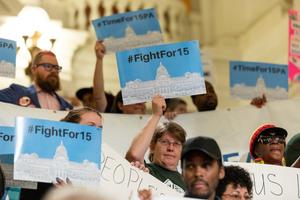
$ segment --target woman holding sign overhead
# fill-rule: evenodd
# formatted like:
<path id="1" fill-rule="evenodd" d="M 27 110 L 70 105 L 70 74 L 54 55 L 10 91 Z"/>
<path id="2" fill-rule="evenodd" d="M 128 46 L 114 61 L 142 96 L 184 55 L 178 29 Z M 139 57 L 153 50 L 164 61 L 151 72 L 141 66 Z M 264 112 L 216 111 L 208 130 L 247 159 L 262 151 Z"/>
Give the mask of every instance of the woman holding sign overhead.
<path id="1" fill-rule="evenodd" d="M 148 148 L 150 147 L 149 159 L 151 163 L 145 163 L 146 167 L 149 168 L 150 174 L 157 178 L 179 192 L 184 193 L 185 187 L 181 174 L 177 170 L 177 166 L 181 156 L 182 146 L 185 142 L 186 138 L 186 132 L 181 126 L 174 122 L 165 122 L 159 125 L 158 124 L 162 115 L 166 108 L 166 104 L 164 98 L 158 94 L 157 96 L 153 97 L 152 104 L 152 109 L 153 113 L 146 125 L 141 131 L 134 139 L 126 155 L 126 159 L 130 162 L 135 162 L 135 165 L 138 161 L 142 165 L 144 162 L 144 157 L 146 153 Z"/>

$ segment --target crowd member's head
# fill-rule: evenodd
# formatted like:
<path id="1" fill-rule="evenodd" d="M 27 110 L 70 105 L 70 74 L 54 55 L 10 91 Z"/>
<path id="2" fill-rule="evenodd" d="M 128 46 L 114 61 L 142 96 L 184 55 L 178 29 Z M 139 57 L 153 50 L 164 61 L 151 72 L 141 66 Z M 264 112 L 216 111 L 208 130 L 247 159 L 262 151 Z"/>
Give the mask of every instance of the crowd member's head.
<path id="1" fill-rule="evenodd" d="M 5 180 L 4 171 L 3 173 L 2 169 L 0 165 L 0 198 L 1 200 L 4 195 L 5 191 Z"/>
<path id="2" fill-rule="evenodd" d="M 104 192 L 100 192 L 96 190 L 92 189 L 85 188 L 81 187 L 69 186 L 63 186 L 65 187 L 60 187 L 52 189 L 43 199 L 44 200 L 116 200 L 115 198 L 111 197 Z"/>
<path id="3" fill-rule="evenodd" d="M 102 127 L 102 117 L 100 113 L 92 108 L 85 107 L 83 108 L 77 109 L 69 111 L 69 112 L 61 121 L 76 123 L 98 127 Z"/>
<path id="4" fill-rule="evenodd" d="M 83 106 L 93 108 L 95 109 L 96 107 L 96 103 L 94 99 L 93 92 L 93 87 L 89 87 L 87 88 L 82 88 L 78 90 L 77 89 L 76 96 L 80 101 L 81 101 Z"/>
<path id="5" fill-rule="evenodd" d="M 187 103 L 183 100 L 179 98 L 174 98 L 170 99 L 166 99 L 166 103 L 167 107 L 166 111 L 169 112 L 176 112 L 178 114 L 187 113 Z"/>
<path id="6" fill-rule="evenodd" d="M 211 83 L 207 81 L 205 81 L 206 90 L 206 94 L 196 95 L 191 96 L 194 104 L 197 108 L 198 111 L 206 111 L 215 110 L 218 104 L 218 99 L 214 89 Z"/>
<path id="7" fill-rule="evenodd" d="M 81 101 L 83 106 L 88 107 L 95 109 L 96 109 L 96 104 L 95 99 L 93 95 L 93 87 L 88 87 L 86 88 L 82 88 L 76 91 L 76 97 Z M 105 92 L 105 96 L 107 100 L 107 105 L 105 111 L 106 113 L 110 112 L 114 99 L 114 95 L 111 93 Z"/>
<path id="8" fill-rule="evenodd" d="M 184 129 L 178 124 L 170 121 L 171 122 L 165 122 L 157 126 L 157 127 L 151 141 L 150 146 L 149 160 L 154 163 L 159 165 L 165 168 L 173 171 L 177 169 L 177 166 L 181 156 L 182 146 L 185 142 L 186 138 L 186 133 Z"/>
<path id="9" fill-rule="evenodd" d="M 122 95 L 121 91 L 119 91 L 116 96 L 113 103 L 111 111 L 113 113 L 133 114 L 145 114 L 146 112 L 146 107 L 145 103 L 138 103 L 129 105 L 125 105 L 123 104 Z"/>
<path id="10" fill-rule="evenodd" d="M 284 152 L 286 143 L 287 131 L 284 129 L 271 124 L 266 124 L 257 128 L 254 132 L 250 140 L 250 153 L 255 162 L 258 163 L 270 164 L 279 165 L 285 165 L 284 156 Z"/>
<path id="11" fill-rule="evenodd" d="M 300 155 L 300 133 L 299 133 L 295 135 L 288 141 L 285 152 L 285 156 L 286 164 L 288 166 L 290 166 L 297 160 Z"/>
<path id="12" fill-rule="evenodd" d="M 31 69 L 33 80 L 37 86 L 41 88 L 44 92 L 51 93 L 58 91 L 60 88 L 60 83 L 59 72 L 61 71 L 62 67 L 58 65 L 58 62 L 54 53 L 50 51 L 40 51 L 34 58 L 32 62 L 32 66 Z"/>
<path id="13" fill-rule="evenodd" d="M 183 147 L 181 158 L 182 173 L 187 189 L 185 197 L 189 197 L 196 198 L 213 200 L 216 196 L 216 189 L 220 180 L 224 178 L 225 173 L 222 161 L 222 155 L 219 147 L 215 140 L 211 138 L 199 136 L 200 137 L 191 138 L 187 140 Z"/>
<path id="14" fill-rule="evenodd" d="M 250 200 L 252 197 L 252 182 L 250 176 L 250 174 L 244 169 L 238 166 L 225 166 L 225 177 L 220 181 L 218 186 L 217 189 L 217 195 L 221 197 L 222 200 Z"/>

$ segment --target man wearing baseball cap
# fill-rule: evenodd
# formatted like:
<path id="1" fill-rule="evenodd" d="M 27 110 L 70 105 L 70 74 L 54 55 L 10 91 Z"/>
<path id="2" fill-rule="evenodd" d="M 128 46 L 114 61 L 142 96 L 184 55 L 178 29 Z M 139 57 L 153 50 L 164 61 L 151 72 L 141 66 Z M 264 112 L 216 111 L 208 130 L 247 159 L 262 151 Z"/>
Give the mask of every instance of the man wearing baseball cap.
<path id="1" fill-rule="evenodd" d="M 201 199 L 216 200 L 220 199 L 216 194 L 216 189 L 220 180 L 224 178 L 225 173 L 222 161 L 222 155 L 219 147 L 215 140 L 209 137 L 198 136 L 200 137 L 191 138 L 184 144 L 181 156 L 182 175 L 187 188 L 185 195 L 185 197 L 199 198 Z"/>
<path id="2" fill-rule="evenodd" d="M 285 166 L 284 153 L 285 148 L 286 144 L 287 131 L 284 129 L 271 124 L 264 124 L 256 129 L 253 134 L 250 140 L 250 153 L 255 163 L 269 164 Z"/>

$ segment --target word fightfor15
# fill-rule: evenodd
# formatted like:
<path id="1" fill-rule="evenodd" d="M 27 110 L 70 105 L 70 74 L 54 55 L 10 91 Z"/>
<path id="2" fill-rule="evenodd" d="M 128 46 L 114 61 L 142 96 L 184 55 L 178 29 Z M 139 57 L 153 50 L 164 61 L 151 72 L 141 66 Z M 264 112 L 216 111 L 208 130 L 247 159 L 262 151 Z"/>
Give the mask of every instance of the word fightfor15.
<path id="1" fill-rule="evenodd" d="M 67 128 L 46 127 L 45 127 L 41 125 L 30 125 L 28 128 L 28 134 L 41 134 L 46 137 L 48 138 L 51 137 L 63 137 L 63 138 L 67 137 L 73 139 L 80 139 L 88 141 L 91 141 L 92 137 L 92 133 L 83 131 L 80 132 L 72 131 Z"/>
<path id="2" fill-rule="evenodd" d="M 147 63 L 152 60 L 159 59 L 161 59 L 165 57 L 174 57 L 179 55 L 180 56 L 184 56 L 189 55 L 190 52 L 188 47 L 183 47 L 185 48 L 179 48 L 175 50 L 168 50 L 170 51 L 162 50 L 154 52 L 150 51 L 149 53 L 138 53 L 133 55 L 129 55 L 128 58 L 128 63 L 137 62 L 143 62 Z"/>

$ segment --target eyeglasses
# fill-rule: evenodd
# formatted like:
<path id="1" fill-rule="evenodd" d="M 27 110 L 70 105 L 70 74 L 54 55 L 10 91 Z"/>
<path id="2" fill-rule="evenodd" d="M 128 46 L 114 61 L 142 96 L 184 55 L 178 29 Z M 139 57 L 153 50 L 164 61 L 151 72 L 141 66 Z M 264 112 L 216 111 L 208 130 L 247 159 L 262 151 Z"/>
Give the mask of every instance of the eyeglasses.
<path id="1" fill-rule="evenodd" d="M 247 195 L 243 196 L 240 194 L 224 194 L 221 196 L 225 197 L 229 197 L 230 199 L 231 200 L 242 200 L 244 198 L 246 200 L 251 200 L 252 198 L 252 196 Z"/>
<path id="2" fill-rule="evenodd" d="M 177 141 L 173 142 L 171 142 L 167 140 L 163 139 L 159 139 L 158 141 L 162 146 L 166 147 L 171 145 L 171 143 L 174 147 L 178 148 L 176 147 L 181 147 L 182 145 L 182 143 Z"/>
<path id="3" fill-rule="evenodd" d="M 264 144 L 278 143 L 283 144 L 285 143 L 285 137 L 281 136 L 260 136 L 257 141 L 258 142 Z"/>
<path id="4" fill-rule="evenodd" d="M 62 68 L 62 67 L 58 65 L 54 65 L 50 63 L 39 63 L 41 64 L 37 64 L 37 66 L 42 66 L 45 70 L 49 71 L 49 72 L 53 70 L 53 69 L 59 72 L 61 72 Z"/>

